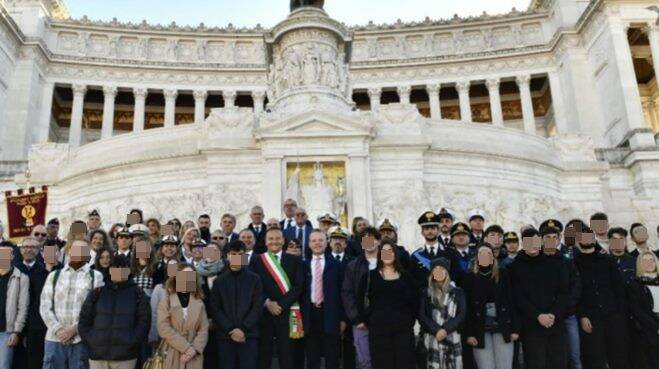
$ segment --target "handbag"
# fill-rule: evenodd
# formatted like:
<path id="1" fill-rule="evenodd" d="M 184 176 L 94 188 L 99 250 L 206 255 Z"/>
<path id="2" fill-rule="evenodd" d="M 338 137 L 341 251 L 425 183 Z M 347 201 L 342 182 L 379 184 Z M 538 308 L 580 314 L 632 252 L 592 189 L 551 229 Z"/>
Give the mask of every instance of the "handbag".
<path id="1" fill-rule="evenodd" d="M 161 340 L 157 348 L 150 358 L 146 360 L 141 369 L 163 369 L 164 367 L 165 350 L 166 344 L 164 339 Z"/>

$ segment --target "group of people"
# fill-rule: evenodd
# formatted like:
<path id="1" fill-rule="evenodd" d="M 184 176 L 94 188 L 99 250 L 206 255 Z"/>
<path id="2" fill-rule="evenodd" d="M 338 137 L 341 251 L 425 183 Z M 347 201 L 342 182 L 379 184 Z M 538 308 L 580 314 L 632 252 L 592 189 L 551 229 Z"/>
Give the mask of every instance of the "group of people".
<path id="1" fill-rule="evenodd" d="M 132 209 L 125 220 L 104 231 L 99 211 L 92 210 L 85 220 L 74 221 L 64 239 L 59 237 L 59 221 L 55 218 L 37 227 L 17 245 L 0 239 L 0 369 L 18 368 L 69 369 L 138 369 L 153 357 L 161 357 L 164 369 L 270 369 L 276 360 L 279 369 L 413 369 L 521 369 L 651 369 L 659 367 L 659 295 L 658 254 L 648 242 L 648 227 L 638 222 L 626 228 L 609 226 L 606 213 L 594 213 L 589 220 L 572 219 L 565 224 L 554 218 L 510 232 L 495 224 L 487 225 L 484 212 L 475 208 L 462 223 L 447 209 L 425 212 L 417 219 L 424 243 L 413 251 L 398 243 L 398 226 L 389 218 L 372 225 L 366 218 L 353 218 L 351 233 L 342 228 L 334 214 L 321 215 L 313 226 L 305 211 L 290 199 L 283 204 L 284 219 L 266 219 L 260 205 L 250 209 L 251 224 L 236 233 L 236 217 L 224 213 L 216 230 L 211 230 L 212 218 L 204 214 L 194 221 L 144 219 L 141 209 Z"/>

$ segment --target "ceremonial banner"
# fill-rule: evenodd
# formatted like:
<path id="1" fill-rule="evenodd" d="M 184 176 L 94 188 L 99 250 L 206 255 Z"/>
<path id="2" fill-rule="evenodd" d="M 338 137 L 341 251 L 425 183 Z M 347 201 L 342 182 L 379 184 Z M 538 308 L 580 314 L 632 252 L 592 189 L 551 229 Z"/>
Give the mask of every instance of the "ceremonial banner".
<path id="1" fill-rule="evenodd" d="M 31 232 L 33 227 L 40 224 L 45 224 L 45 220 L 47 204 L 47 187 L 43 186 L 41 192 L 36 192 L 32 186 L 26 194 L 22 189 L 15 194 L 10 191 L 5 192 L 7 211 L 9 237 L 11 238 L 28 236 Z"/>

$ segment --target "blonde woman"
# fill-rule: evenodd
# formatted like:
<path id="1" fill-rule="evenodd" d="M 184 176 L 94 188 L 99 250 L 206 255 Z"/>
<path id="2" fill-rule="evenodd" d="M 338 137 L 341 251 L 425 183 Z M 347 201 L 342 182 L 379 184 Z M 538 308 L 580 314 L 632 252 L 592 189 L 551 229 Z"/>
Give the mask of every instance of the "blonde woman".
<path id="1" fill-rule="evenodd" d="M 206 310 L 202 300 L 203 296 L 199 276 L 192 265 L 185 263 L 179 263 L 176 274 L 168 279 L 166 286 L 167 296 L 158 304 L 157 323 L 157 329 L 159 334 L 165 342 L 166 347 L 164 365 L 164 369 L 203 369 L 203 352 L 207 343 L 209 323 Z"/>
<path id="2" fill-rule="evenodd" d="M 179 233 L 179 238 L 182 239 L 185 234 L 188 230 L 192 228 L 196 228 L 196 224 L 193 221 L 189 220 L 187 221 L 186 221 L 181 225 Z"/>
<path id="3" fill-rule="evenodd" d="M 658 275 L 659 262 L 653 251 L 647 249 L 645 250 L 639 250 L 639 255 L 637 258 L 636 277 L 632 282 L 630 286 L 630 307 L 635 329 L 633 333 L 634 340 L 639 345 L 639 353 L 638 357 L 634 357 L 634 368 L 643 369 L 655 368 L 659 360 L 659 273 Z"/>
<path id="4" fill-rule="evenodd" d="M 181 241 L 181 260 L 191 264 L 193 263 L 193 248 L 195 240 L 200 237 L 200 233 L 199 229 L 195 228 L 188 228 L 183 234 Z"/>
<path id="5" fill-rule="evenodd" d="M 421 330 L 419 337 L 421 350 L 426 356 L 426 365 L 428 369 L 462 369 L 462 353 L 461 337 L 457 330 L 465 319 L 466 311 L 465 296 L 463 290 L 453 284 L 450 279 L 449 272 L 451 266 L 448 259 L 440 257 L 431 262 L 431 271 L 427 288 L 421 299 L 419 315 Z"/>
<path id="6" fill-rule="evenodd" d="M 512 292 L 506 272 L 498 268 L 497 260 L 487 243 L 478 247 L 474 266 L 471 272 L 466 275 L 464 286 L 466 294 L 467 308 L 468 313 L 465 325 L 466 343 L 474 347 L 474 358 L 479 369 L 511 369 L 513 362 L 514 341 L 519 340 L 519 321 L 514 307 Z"/>

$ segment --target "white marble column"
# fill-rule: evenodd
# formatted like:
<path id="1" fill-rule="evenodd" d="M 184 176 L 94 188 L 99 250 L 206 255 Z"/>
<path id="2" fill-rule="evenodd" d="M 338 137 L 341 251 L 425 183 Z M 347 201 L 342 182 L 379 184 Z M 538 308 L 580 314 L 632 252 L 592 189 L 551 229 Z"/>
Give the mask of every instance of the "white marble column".
<path id="1" fill-rule="evenodd" d="M 221 92 L 223 97 L 224 103 L 224 107 L 227 108 L 231 107 L 235 107 L 235 103 L 237 95 L 237 91 L 233 90 L 225 90 Z"/>
<path id="2" fill-rule="evenodd" d="M 500 94 L 500 78 L 491 78 L 486 80 L 486 84 L 489 94 L 492 124 L 494 126 L 503 127 L 503 117 Z"/>
<path id="3" fill-rule="evenodd" d="M 116 86 L 104 86 L 103 89 L 104 97 L 104 101 L 102 121 L 101 139 L 112 137 L 113 133 L 114 118 L 115 106 L 115 101 L 118 90 Z"/>
<path id="4" fill-rule="evenodd" d="M 441 106 L 439 98 L 440 90 L 440 84 L 430 84 L 426 85 L 426 88 L 429 98 L 430 114 L 432 119 L 441 119 Z"/>
<path id="5" fill-rule="evenodd" d="M 133 128 L 133 132 L 143 132 L 145 125 L 145 104 L 146 98 L 148 94 L 148 89 L 144 88 L 133 88 L 134 100 L 134 107 Z"/>
<path id="6" fill-rule="evenodd" d="M 87 86 L 82 84 L 75 84 L 72 86 L 73 98 L 69 131 L 69 145 L 73 148 L 79 147 L 82 139 L 82 125 L 84 102 L 84 98 L 87 91 Z"/>
<path id="7" fill-rule="evenodd" d="M 461 121 L 466 122 L 472 122 L 471 106 L 469 93 L 470 91 L 470 81 L 460 81 L 455 84 L 459 97 L 460 110 L 461 116 Z"/>
<path id="8" fill-rule="evenodd" d="M 548 74 L 549 80 L 554 118 L 557 130 L 559 134 L 575 133 L 577 132 L 569 132 L 563 92 L 562 90 L 560 78 L 556 71 L 553 71 Z"/>
<path id="9" fill-rule="evenodd" d="M 252 95 L 254 110 L 255 114 L 260 114 L 264 109 L 264 104 L 265 100 L 266 92 L 262 90 L 254 90 L 251 95 Z"/>
<path id="10" fill-rule="evenodd" d="M 346 167 L 348 182 L 348 188 L 352 190 L 348 206 L 350 214 L 360 215 L 370 219 L 372 218 L 372 196 L 370 182 L 371 184 L 370 171 L 369 169 L 370 165 L 369 158 L 365 155 L 349 155 Z"/>
<path id="11" fill-rule="evenodd" d="M 175 121 L 176 101 L 178 93 L 177 90 L 171 89 L 167 89 L 163 91 L 165 99 L 165 108 L 164 127 L 171 127 L 175 126 Z"/>
<path id="12" fill-rule="evenodd" d="M 371 110 L 374 111 L 378 110 L 381 104 L 381 97 L 382 89 L 378 87 L 368 88 L 367 93 L 368 95 L 370 100 Z"/>
<path id="13" fill-rule="evenodd" d="M 403 104 L 410 104 L 410 102 L 411 86 L 407 85 L 403 85 L 405 86 L 399 86 L 398 85 L 397 90 L 399 97 L 400 103 Z"/>
<path id="14" fill-rule="evenodd" d="M 194 102 L 195 100 L 194 120 L 195 124 L 200 124 L 204 122 L 205 118 L 205 107 L 206 101 L 208 94 L 206 90 L 195 90 L 193 92 Z"/>
<path id="15" fill-rule="evenodd" d="M 52 106 L 54 90 L 54 83 L 50 82 L 45 82 L 42 88 L 41 105 L 40 109 L 39 122 L 39 129 L 35 138 L 37 143 L 43 143 L 48 141 L 49 137 L 50 128 L 52 113 Z"/>
<path id="16" fill-rule="evenodd" d="M 653 23 L 648 24 L 646 28 L 650 46 L 651 50 L 653 64 L 655 75 L 655 80 L 659 88 L 659 28 Z"/>
<path id="17" fill-rule="evenodd" d="M 518 86 L 520 93 L 520 97 L 523 117 L 524 127 L 524 132 L 531 134 L 536 134 L 536 129 L 534 113 L 530 88 L 530 83 L 531 77 L 529 75 L 516 76 L 516 82 Z"/>
<path id="18" fill-rule="evenodd" d="M 283 156 L 274 156 L 270 157 L 265 157 L 263 167 L 261 181 L 261 201 L 265 214 L 271 215 L 280 214 L 283 202 L 282 199 L 285 188 L 285 182 L 286 182 Z"/>

